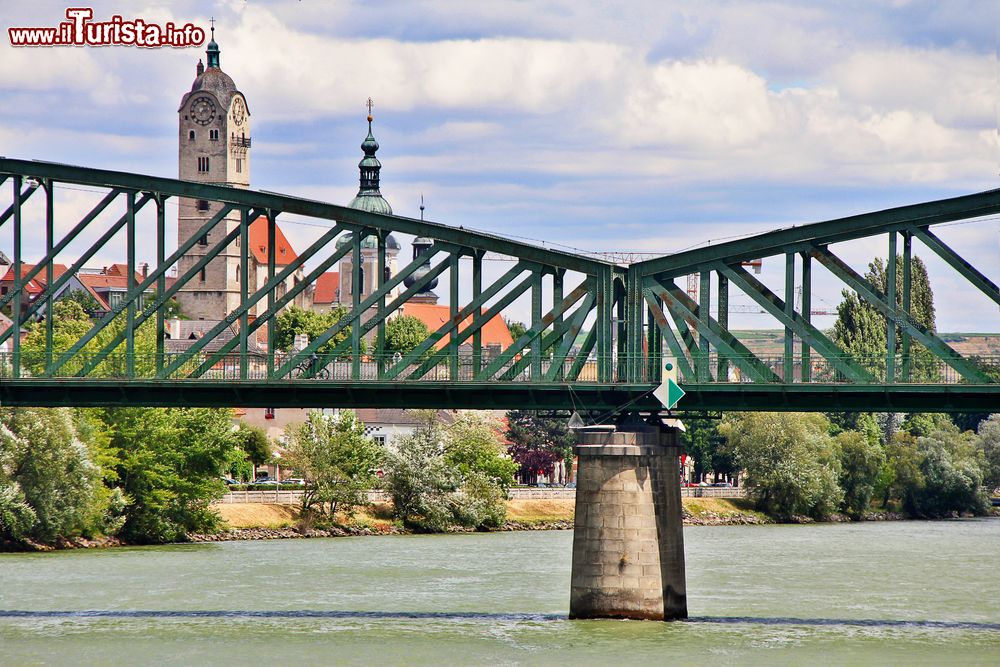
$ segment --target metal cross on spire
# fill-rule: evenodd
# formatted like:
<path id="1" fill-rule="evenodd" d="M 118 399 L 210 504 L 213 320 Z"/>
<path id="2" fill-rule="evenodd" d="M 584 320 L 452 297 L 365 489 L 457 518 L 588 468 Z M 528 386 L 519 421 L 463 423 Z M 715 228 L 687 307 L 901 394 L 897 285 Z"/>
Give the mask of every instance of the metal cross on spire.
<path id="1" fill-rule="evenodd" d="M 212 37 L 214 40 L 214 29 L 215 21 L 214 16 L 210 18 Z"/>
<path id="2" fill-rule="evenodd" d="M 371 121 L 372 119 L 372 115 L 373 101 L 371 97 L 370 96 L 367 100 L 366 104 L 368 111 L 368 120 Z"/>

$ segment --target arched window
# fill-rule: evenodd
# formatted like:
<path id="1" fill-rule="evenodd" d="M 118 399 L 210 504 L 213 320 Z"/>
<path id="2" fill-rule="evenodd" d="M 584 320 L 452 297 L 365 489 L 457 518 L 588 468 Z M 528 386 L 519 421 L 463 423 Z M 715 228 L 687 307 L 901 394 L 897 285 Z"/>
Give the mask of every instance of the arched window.
<path id="1" fill-rule="evenodd" d="M 193 141 L 194 139 L 195 141 L 196 135 L 195 130 L 191 129 L 193 130 L 189 130 L 189 140 Z"/>

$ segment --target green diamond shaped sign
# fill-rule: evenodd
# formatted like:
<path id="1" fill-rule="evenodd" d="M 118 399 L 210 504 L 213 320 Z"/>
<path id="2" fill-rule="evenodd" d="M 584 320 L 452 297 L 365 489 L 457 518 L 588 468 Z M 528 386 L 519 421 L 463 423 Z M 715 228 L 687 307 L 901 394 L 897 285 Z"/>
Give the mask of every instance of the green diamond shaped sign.
<path id="1" fill-rule="evenodd" d="M 673 409 L 686 392 L 676 383 L 676 365 L 668 361 L 665 365 L 664 381 L 654 390 L 653 394 L 664 406 L 668 410 Z"/>

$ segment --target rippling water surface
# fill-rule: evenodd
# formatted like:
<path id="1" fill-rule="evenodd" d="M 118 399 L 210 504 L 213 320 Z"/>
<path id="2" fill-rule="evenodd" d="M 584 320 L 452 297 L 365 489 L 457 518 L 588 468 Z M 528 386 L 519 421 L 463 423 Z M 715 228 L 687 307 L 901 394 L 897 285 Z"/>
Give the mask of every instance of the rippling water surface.
<path id="1" fill-rule="evenodd" d="M 697 527 L 685 528 L 690 622 L 567 621 L 572 532 L 541 532 L 240 542 L 32 554 L 0 554 L 0 664 L 365 664 L 571 664 L 575 665 L 680 664 L 1000 664 L 1000 519 L 799 526 Z"/>

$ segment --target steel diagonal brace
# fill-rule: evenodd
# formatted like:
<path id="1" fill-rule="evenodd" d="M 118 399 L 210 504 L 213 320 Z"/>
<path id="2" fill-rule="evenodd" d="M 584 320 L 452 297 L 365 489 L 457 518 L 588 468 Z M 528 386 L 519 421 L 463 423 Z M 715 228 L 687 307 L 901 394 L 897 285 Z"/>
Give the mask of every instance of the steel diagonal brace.
<path id="1" fill-rule="evenodd" d="M 805 321 L 797 311 L 790 316 L 785 311 L 786 303 L 741 266 L 731 266 L 720 262 L 716 264 L 716 270 L 722 272 L 743 291 L 784 325 L 793 330 L 798 336 L 821 354 L 838 370 L 851 380 L 875 383 L 876 379 L 867 371 L 855 363 L 852 358 L 812 324 Z"/>
<path id="2" fill-rule="evenodd" d="M 206 234 L 231 211 L 231 206 L 225 206 L 172 254 L 169 259 L 160 264 L 149 276 L 127 293 L 120 303 L 99 322 L 88 334 L 64 354 L 65 358 L 51 368 L 50 374 L 56 371 L 130 304 L 136 300 L 164 274 L 182 256 L 205 234 Z M 136 330 L 177 292 L 229 243 L 226 238 L 214 246 L 215 252 L 210 252 L 191 268 L 170 287 L 144 308 L 143 312 L 136 314 L 132 329 Z M 112 351 L 126 338 L 128 332 L 124 329 L 88 360 L 76 375 L 83 376 L 88 374 Z"/>
<path id="3" fill-rule="evenodd" d="M 39 188 L 29 186 L 22 191 L 18 197 L 19 201 L 11 204 L 0 216 L 0 228 L 13 215 L 15 207 L 18 205 L 23 205 L 34 193 Z"/>
<path id="4" fill-rule="evenodd" d="M 158 266 L 156 271 L 139 285 L 128 291 L 124 298 L 108 313 L 83 337 L 73 344 L 46 373 L 53 374 L 75 355 L 142 294 L 143 290 L 152 285 L 158 272 L 165 271 L 169 265 Z M 159 295 L 155 303 L 145 309 L 133 323 L 133 331 L 155 312 L 156 308 L 164 303 L 238 236 L 239 230 L 234 229 L 183 275 L 175 283 L 164 295 Z M 87 361 L 75 375 L 86 376 L 125 339 L 128 333 L 127 327 Z"/>
<path id="5" fill-rule="evenodd" d="M 322 261 L 307 274 L 265 311 L 257 316 L 254 321 L 246 324 L 246 335 L 250 335 L 278 314 L 283 307 L 290 303 L 303 291 L 314 282 L 328 269 L 341 259 L 352 248 L 345 245 Z M 191 373 L 188 377 L 199 377 L 221 360 L 237 346 L 241 341 L 235 337 L 225 343 L 215 352 L 209 355 L 201 365 Z M 233 319 L 242 317 L 260 298 L 251 301 L 248 296 L 246 310 L 240 308 L 244 312 L 236 311 L 232 314 Z M 284 275 L 276 274 L 272 282 L 275 288 L 280 282 L 279 277 L 283 280 L 292 274 Z M 266 284 L 262 290 L 270 291 Z"/>
<path id="6" fill-rule="evenodd" d="M 300 254 L 245 301 L 232 311 L 222 320 L 193 344 L 182 357 L 174 361 L 160 372 L 159 377 L 167 377 L 185 363 L 223 331 L 234 323 L 253 306 L 295 273 L 301 265 L 348 227 L 337 224 L 326 232 L 308 248 Z M 350 246 L 341 247 L 326 260 L 328 266 L 341 258 L 350 250 Z M 297 292 L 303 290 L 310 283 L 303 281 L 293 287 L 291 291 Z M 196 377 L 200 369 L 192 372 L 191 377 Z M 237 228 L 233 232 L 239 234 L 241 229 Z"/>
<path id="7" fill-rule="evenodd" d="M 590 329 L 564 380 L 567 381 L 573 381 L 577 380 L 596 343 L 596 326 Z"/>
<path id="8" fill-rule="evenodd" d="M 74 228 L 37 263 L 34 268 L 25 274 L 22 279 L 22 284 L 25 284 L 33 279 L 61 252 L 105 209 L 123 191 L 115 189 L 109 192 Z M 0 309 L 6 306 L 13 297 L 13 292 L 0 298 Z M 45 300 L 51 288 L 46 284 L 46 289 L 35 300 Z"/>
<path id="9" fill-rule="evenodd" d="M 918 227 L 910 224 L 907 229 L 981 291 L 996 303 L 1000 305 L 1000 289 L 988 278 L 943 242 L 926 227 Z"/>
<path id="10" fill-rule="evenodd" d="M 660 306 L 656 297 L 650 288 L 644 288 L 643 296 L 658 327 L 666 340 L 668 345 L 680 368 L 682 377 L 687 381 L 692 381 L 696 376 L 690 363 L 667 320 L 666 316 Z"/>
<path id="11" fill-rule="evenodd" d="M 398 364 L 404 369 L 407 361 L 420 359 L 422 355 L 446 336 L 452 334 L 454 343 L 459 345 L 467 336 L 461 336 L 455 333 L 461 323 L 477 312 L 481 306 L 492 298 L 524 271 L 530 269 L 531 263 L 519 261 L 503 275 L 495 281 L 488 289 L 467 305 L 412 350 Z M 419 379 L 442 359 L 450 356 L 450 352 L 444 348 L 435 353 L 431 358 L 427 360 L 410 375 L 408 379 Z M 480 316 L 478 324 L 482 326 L 484 322 Z"/>
<path id="12" fill-rule="evenodd" d="M 480 329 L 498 313 L 523 294 L 532 283 L 534 274 L 527 277 L 503 297 L 467 329 L 453 335 L 461 342 Z M 422 344 L 405 355 L 402 359 L 387 370 L 384 379 L 391 379 L 396 377 L 412 364 L 420 360 L 420 355 L 424 354 L 430 347 L 423 345 L 430 339 L 426 339 Z M 409 378 L 417 379 L 425 374 L 428 370 L 448 356 L 448 347 L 438 350 L 417 369 Z M 498 290 L 506 285 L 502 281 L 496 281 L 491 287 L 489 291 L 495 295 Z M 515 267 L 519 270 L 512 275 L 517 275 L 526 269 L 520 262 Z M 438 330 L 447 328 L 450 322 Z M 482 294 L 478 302 L 483 301 Z"/>
<path id="13" fill-rule="evenodd" d="M 542 355 L 550 348 L 563 339 L 571 329 L 570 322 L 580 320 L 580 326 L 591 309 L 587 301 L 596 300 L 596 295 L 591 292 L 586 295 L 583 304 L 570 316 L 562 323 L 554 321 L 553 330 L 547 334 L 543 334 L 539 346 L 539 351 Z M 532 362 L 532 357 L 524 355 L 518 360 L 498 378 L 503 381 L 511 381 Z M 556 375 L 561 368 L 561 364 L 557 360 L 557 356 L 550 360 L 549 375 Z M 541 377 L 545 381 L 551 381 L 547 375 Z M 535 380 L 534 373 L 531 380 Z"/>
<path id="14" fill-rule="evenodd" d="M 541 335 L 544 330 L 559 316 L 563 314 L 593 288 L 593 280 L 588 277 L 576 288 L 542 318 L 540 322 L 530 328 L 507 350 L 490 363 L 490 365 L 476 376 L 477 381 L 488 380 L 517 354 Z"/>
<path id="15" fill-rule="evenodd" d="M 449 259 L 444 259 L 385 307 L 378 310 L 375 315 L 362 325 L 360 332 L 362 336 L 372 329 L 390 313 L 396 310 L 407 301 L 410 297 L 418 292 L 447 269 L 449 265 Z M 307 358 L 330 340 L 340 331 L 336 324 L 311 342 L 302 350 L 290 356 L 275 373 L 275 377 L 282 377 Z M 335 357 L 345 351 L 347 346 L 352 342 L 350 338 L 346 338 L 335 346 L 331 354 L 327 355 Z"/>
<path id="16" fill-rule="evenodd" d="M 725 351 L 730 360 L 757 382 L 780 383 L 781 379 L 755 355 L 730 333 L 722 328 L 714 318 L 708 317 L 704 326 L 700 326 L 698 330 L 699 335 L 704 335 L 711 343 L 721 350 Z M 685 292 L 673 284 L 665 285 L 653 280 L 658 287 L 652 287 L 653 291 L 676 317 L 698 320 L 698 306 Z M 651 283 L 647 278 L 647 286 Z"/>
<path id="17" fill-rule="evenodd" d="M 341 258 L 335 254 L 325 260 L 315 269 L 308 274 L 301 282 L 279 299 L 253 322 L 248 325 L 248 334 L 252 333 L 272 318 L 306 286 L 311 283 L 330 266 Z M 378 301 L 382 295 L 386 294 L 422 265 L 423 261 L 439 251 L 436 246 L 432 246 L 418 259 L 413 261 L 405 268 L 384 284 L 366 300 L 361 303 L 361 313 Z M 198 371 L 201 372 L 210 367 L 225 354 L 231 351 L 237 342 L 235 338 L 223 345 Z M 341 320 L 335 327 L 346 320 L 349 322 L 354 320 L 356 315 L 352 313 Z"/>
<path id="18" fill-rule="evenodd" d="M 810 254 L 878 310 L 881 314 L 906 330 L 937 357 L 953 368 L 966 379 L 980 384 L 990 384 L 994 381 L 934 334 L 914 320 L 911 316 L 896 309 L 894 304 L 890 307 L 885 296 L 872 284 L 823 246 L 815 246 Z"/>
<path id="19" fill-rule="evenodd" d="M 69 269 L 58 278 L 54 282 L 47 290 L 55 295 L 61 287 L 78 273 L 85 264 L 99 250 L 126 224 L 128 217 L 127 213 L 121 216 L 102 236 L 85 251 Z M 46 300 L 42 298 L 36 298 L 29 306 L 20 320 L 21 324 L 27 321 L 33 315 L 45 304 Z M 136 201 L 133 209 L 136 213 L 153 198 L 151 194 L 146 193 Z M 7 340 L 14 331 L 14 327 L 10 327 L 0 335 L 0 344 Z"/>
<path id="20" fill-rule="evenodd" d="M 551 382 L 556 381 L 568 355 L 576 339 L 583 327 L 587 316 L 592 310 L 596 301 L 596 295 L 592 292 L 587 294 L 583 303 L 576 313 L 567 320 L 568 326 L 564 328 L 564 334 L 562 338 L 562 343 L 554 355 L 549 373 L 545 376 L 545 380 Z"/>

